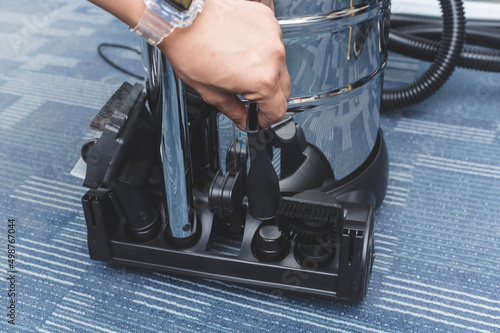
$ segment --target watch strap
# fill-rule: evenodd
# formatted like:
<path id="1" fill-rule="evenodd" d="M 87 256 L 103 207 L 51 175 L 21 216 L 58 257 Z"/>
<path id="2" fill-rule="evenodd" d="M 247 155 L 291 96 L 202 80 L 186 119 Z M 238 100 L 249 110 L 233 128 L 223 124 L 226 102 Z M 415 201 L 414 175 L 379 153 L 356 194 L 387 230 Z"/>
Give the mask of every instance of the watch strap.
<path id="1" fill-rule="evenodd" d="M 175 28 L 182 27 L 186 27 L 191 25 L 198 13 L 202 11 L 205 0 L 192 0 L 191 4 L 187 10 L 182 11 L 163 0 L 145 0 L 146 8 L 145 12 L 136 26 L 129 29 L 135 34 L 142 37 L 150 44 L 155 46 L 159 44 L 162 40 L 173 32 Z"/>

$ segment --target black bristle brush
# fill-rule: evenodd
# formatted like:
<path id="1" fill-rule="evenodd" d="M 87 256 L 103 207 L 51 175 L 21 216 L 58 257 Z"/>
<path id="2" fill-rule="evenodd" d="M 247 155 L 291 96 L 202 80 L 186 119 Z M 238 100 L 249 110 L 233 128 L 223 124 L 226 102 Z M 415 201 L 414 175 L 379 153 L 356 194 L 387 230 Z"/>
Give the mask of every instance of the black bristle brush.
<path id="1" fill-rule="evenodd" d="M 342 227 L 343 215 L 343 209 L 334 196 L 317 189 L 302 192 L 292 197 L 283 197 L 280 199 L 279 206 L 276 216 L 277 224 L 283 235 L 286 239 L 297 244 L 315 246 L 331 243 L 337 238 Z"/>
<path id="2" fill-rule="evenodd" d="M 133 86 L 127 82 L 124 82 L 120 87 L 106 103 L 101 109 L 94 117 L 89 125 L 90 129 L 100 132 L 102 132 L 109 120 L 113 115 L 123 104 L 123 102 L 133 89 Z"/>

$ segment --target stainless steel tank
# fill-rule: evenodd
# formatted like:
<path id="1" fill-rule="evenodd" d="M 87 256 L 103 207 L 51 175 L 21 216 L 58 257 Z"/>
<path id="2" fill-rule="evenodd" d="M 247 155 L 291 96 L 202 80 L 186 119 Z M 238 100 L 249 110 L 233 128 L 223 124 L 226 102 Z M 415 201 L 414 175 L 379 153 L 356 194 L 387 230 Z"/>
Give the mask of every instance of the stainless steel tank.
<path id="1" fill-rule="evenodd" d="M 280 22 L 287 54 L 287 63 L 292 83 L 289 111 L 295 114 L 295 121 L 301 124 L 309 141 L 317 145 L 324 153 L 332 165 L 336 178 L 341 178 L 352 172 L 364 162 L 372 150 L 376 139 L 379 125 L 380 101 L 382 86 L 382 72 L 387 58 L 386 49 L 389 20 L 389 1 L 319 0 L 275 0 L 276 16 Z"/>

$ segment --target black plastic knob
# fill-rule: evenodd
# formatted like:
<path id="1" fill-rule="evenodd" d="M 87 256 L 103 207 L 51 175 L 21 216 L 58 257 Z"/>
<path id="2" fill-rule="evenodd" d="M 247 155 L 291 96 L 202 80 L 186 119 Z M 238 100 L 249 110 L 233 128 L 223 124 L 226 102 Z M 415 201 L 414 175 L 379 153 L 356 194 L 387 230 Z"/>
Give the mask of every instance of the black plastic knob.
<path id="1" fill-rule="evenodd" d="M 276 225 L 269 224 L 261 226 L 257 231 L 256 240 L 256 255 L 259 260 L 266 261 L 276 261 L 281 260 L 284 256 L 286 252 L 286 242 L 281 233 Z"/>
<path id="2" fill-rule="evenodd" d="M 297 244 L 295 253 L 297 259 L 300 264 L 309 268 L 315 267 L 317 266 L 321 267 L 326 266 L 333 260 L 335 249 L 332 242 L 332 244 L 319 245 L 315 246 L 301 244 Z"/>

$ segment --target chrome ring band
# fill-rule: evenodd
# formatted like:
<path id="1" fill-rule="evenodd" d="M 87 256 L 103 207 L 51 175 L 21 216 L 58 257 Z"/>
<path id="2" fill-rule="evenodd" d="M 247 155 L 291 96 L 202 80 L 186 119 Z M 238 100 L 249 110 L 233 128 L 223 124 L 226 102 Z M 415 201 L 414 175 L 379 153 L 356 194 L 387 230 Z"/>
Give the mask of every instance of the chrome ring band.
<path id="1" fill-rule="evenodd" d="M 343 18 L 341 25 L 345 28 L 347 19 L 354 21 L 356 21 L 360 15 L 372 12 L 374 17 L 383 4 L 383 0 L 380 0 L 376 3 L 371 5 L 366 3 L 361 4 L 344 9 L 337 10 L 326 13 L 298 17 L 277 19 L 280 25 L 283 33 L 286 33 L 294 31 L 298 29 L 303 30 L 305 26 L 322 26 L 325 24 L 331 24 Z"/>
<path id="2" fill-rule="evenodd" d="M 385 61 L 370 75 L 344 87 L 330 91 L 320 94 L 310 96 L 302 97 L 290 98 L 288 101 L 289 111 L 296 112 L 295 108 L 299 108 L 304 106 L 306 104 L 319 101 L 324 99 L 333 97 L 348 92 L 365 85 L 373 79 L 381 75 L 383 70 L 385 66 Z"/>

